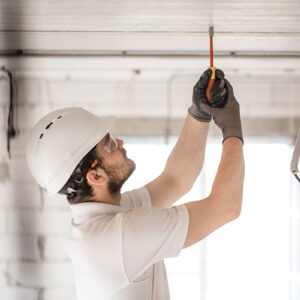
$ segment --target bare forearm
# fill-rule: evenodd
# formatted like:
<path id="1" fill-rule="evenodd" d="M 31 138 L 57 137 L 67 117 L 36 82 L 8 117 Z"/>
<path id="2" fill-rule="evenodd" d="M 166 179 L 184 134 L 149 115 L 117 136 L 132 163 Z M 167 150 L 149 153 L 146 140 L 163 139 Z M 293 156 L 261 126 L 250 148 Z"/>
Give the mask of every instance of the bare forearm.
<path id="1" fill-rule="evenodd" d="M 182 131 L 180 136 L 169 157 L 164 172 L 168 174 L 178 181 L 179 186 L 185 190 L 189 190 L 198 176 L 202 168 L 205 154 L 205 149 L 209 127 L 210 122 L 201 122 L 194 119 L 188 114 Z"/>
<path id="2" fill-rule="evenodd" d="M 233 206 L 238 210 L 241 210 L 241 205 L 243 193 L 243 187 L 245 168 L 244 164 L 243 149 L 243 145 L 240 139 L 232 137 L 225 140 L 223 144 L 223 148 L 221 160 L 212 188 L 211 195 L 219 201 L 230 201 Z"/>
<path id="3" fill-rule="evenodd" d="M 189 216 L 189 226 L 187 236 L 184 244 L 184 248 L 191 246 L 204 238 L 209 234 L 225 224 L 237 218 L 240 214 L 242 198 L 244 174 L 243 143 L 239 138 L 231 137 L 224 141 L 223 146 L 223 150 L 221 160 L 213 185 L 211 194 L 207 198 L 197 201 L 188 202 L 184 204 L 188 210 Z"/>
<path id="4" fill-rule="evenodd" d="M 152 181 L 145 185 L 149 192 L 151 197 L 152 206 L 167 208 L 169 207 L 190 190 L 195 180 L 201 171 L 203 164 L 206 142 L 210 123 L 198 121 L 193 118 L 188 114 L 183 128 L 181 134 L 168 159 L 164 170 L 161 175 Z"/>

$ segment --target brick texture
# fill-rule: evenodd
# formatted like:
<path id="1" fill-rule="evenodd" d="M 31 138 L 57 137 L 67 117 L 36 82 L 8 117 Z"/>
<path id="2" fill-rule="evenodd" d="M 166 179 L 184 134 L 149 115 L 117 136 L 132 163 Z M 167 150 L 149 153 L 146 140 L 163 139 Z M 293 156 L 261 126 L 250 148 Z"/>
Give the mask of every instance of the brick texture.
<path id="1" fill-rule="evenodd" d="M 0 238 L 0 261 L 11 260 L 9 261 L 28 260 L 32 260 L 32 261 L 40 259 L 40 255 L 37 243 L 37 237 L 29 235 L 8 235 L 3 236 L 3 234 Z"/>
<path id="2" fill-rule="evenodd" d="M 46 289 L 44 292 L 43 296 L 43 300 L 75 300 L 76 298 L 76 293 L 74 288 L 70 289 L 66 288 L 54 288 L 52 289 Z"/>
<path id="3" fill-rule="evenodd" d="M 11 287 L 1 288 L 0 286 L 0 299 L 7 300 L 40 300 L 38 297 L 38 292 L 36 289 L 30 288 Z"/>
<path id="4" fill-rule="evenodd" d="M 8 284 L 8 280 L 7 276 L 8 272 L 7 265 L 6 263 L 1 263 L 0 261 L 0 288 L 7 285 Z M 1 298 L 0 296 L 0 299 L 4 299 L 5 298 Z"/>
<path id="5" fill-rule="evenodd" d="M 73 287 L 73 279 L 72 266 L 68 263 L 59 263 L 55 262 L 49 263 L 36 263 L 18 262 L 16 263 L 10 263 L 8 269 L 10 275 L 13 281 L 18 283 L 23 286 L 30 287 L 34 286 L 37 287 L 66 287 L 64 286 Z"/>
<path id="6" fill-rule="evenodd" d="M 64 234 L 68 232 L 70 225 L 71 216 L 70 212 L 64 211 L 48 211 L 43 212 L 33 211 L 19 210 L 17 211 L 12 211 L 8 213 L 8 228 L 9 232 L 14 233 L 21 233 L 50 234 Z"/>
<path id="7" fill-rule="evenodd" d="M 25 183 L 13 184 L 13 182 L 8 180 L 3 183 L 0 183 L 0 196 L 1 194 L 0 203 L 0 207 L 5 208 L 12 208 L 10 209 L 17 208 L 39 208 L 41 205 L 41 199 L 40 190 L 37 184 L 32 183 L 28 184 Z"/>

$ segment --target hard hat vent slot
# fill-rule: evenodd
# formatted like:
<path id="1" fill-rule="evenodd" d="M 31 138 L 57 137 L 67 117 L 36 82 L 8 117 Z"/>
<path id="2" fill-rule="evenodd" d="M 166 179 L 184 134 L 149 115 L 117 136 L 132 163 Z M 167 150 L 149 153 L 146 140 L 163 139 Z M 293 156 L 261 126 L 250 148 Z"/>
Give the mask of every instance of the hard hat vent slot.
<path id="1" fill-rule="evenodd" d="M 43 135 L 42 133 L 39 138 L 40 140 L 43 136 Z"/>
<path id="2" fill-rule="evenodd" d="M 52 122 L 48 124 L 45 129 L 47 129 L 54 123 Z"/>
<path id="3" fill-rule="evenodd" d="M 59 117 L 56 118 L 59 119 L 63 116 L 59 116 Z"/>

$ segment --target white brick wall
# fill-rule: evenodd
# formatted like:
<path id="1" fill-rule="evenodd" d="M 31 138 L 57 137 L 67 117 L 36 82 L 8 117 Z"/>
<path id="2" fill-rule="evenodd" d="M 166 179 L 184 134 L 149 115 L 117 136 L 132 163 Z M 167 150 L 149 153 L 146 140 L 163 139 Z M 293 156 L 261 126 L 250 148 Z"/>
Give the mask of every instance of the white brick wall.
<path id="1" fill-rule="evenodd" d="M 72 267 L 70 263 L 64 262 L 39 263 L 23 262 L 19 262 L 15 263 L 9 263 L 8 271 L 13 281 L 18 283 L 20 285 L 30 287 L 40 287 L 44 288 L 51 287 L 66 287 L 70 288 L 73 284 L 73 280 Z"/>
<path id="2" fill-rule="evenodd" d="M 39 98 L 38 98 L 34 101 L 37 102 L 33 105 L 22 106 L 18 107 L 18 127 L 22 129 L 22 131 L 29 130 L 44 116 L 48 113 L 53 110 L 51 106 L 52 105 L 47 104 L 45 105 L 39 104 Z"/>
<path id="3" fill-rule="evenodd" d="M 0 234 L 3 233 L 5 233 L 7 230 L 7 213 L 4 211 L 0 211 Z"/>
<path id="4" fill-rule="evenodd" d="M 7 264 L 5 263 L 0 263 L 0 289 L 5 286 L 6 286 L 8 282 L 7 277 L 7 271 L 8 273 Z M 0 299 L 4 299 L 2 298 L 0 298 Z"/>
<path id="5" fill-rule="evenodd" d="M 57 300 L 76 299 L 76 293 L 74 289 L 60 288 L 52 288 L 44 291 L 43 296 L 43 300 Z"/>
<path id="6" fill-rule="evenodd" d="M 8 214 L 8 231 L 11 233 L 19 233 L 52 234 L 66 234 L 69 229 L 71 218 L 70 212 L 64 211 L 42 211 L 44 212 L 34 211 L 19 210 L 17 211 L 10 211 Z"/>
<path id="7" fill-rule="evenodd" d="M 1 194 L 0 203 L 0 207 L 5 208 L 37 208 L 41 206 L 41 193 L 39 188 L 37 184 L 29 184 L 23 183 L 13 184 L 13 182 L 8 180 L 3 183 L 0 183 L 0 196 Z"/>
<path id="8" fill-rule="evenodd" d="M 12 300 L 10 299 L 17 300 L 39 300 L 38 294 L 38 290 L 31 288 L 11 287 L 0 288 L 0 299 L 7 300 Z"/>
<path id="9" fill-rule="evenodd" d="M 12 160 L 9 160 L 6 150 L 6 138 L 8 95 L 7 82 L 0 80 L 0 135 L 1 139 L 0 148 L 0 168 L 8 167 L 8 175 L 3 168 L 0 172 L 0 208 L 0 300 L 75 300 L 76 298 L 73 281 L 72 266 L 66 255 L 64 247 L 64 241 L 70 225 L 70 209 L 64 196 L 56 195 L 52 197 L 46 197 L 34 180 L 28 169 L 25 157 L 25 144 L 28 137 L 29 128 L 45 114 L 49 112 L 51 108 L 45 97 L 45 87 L 40 81 L 22 80 L 18 84 L 18 105 L 16 113 L 16 128 L 21 129 L 21 135 L 11 141 Z"/>
<path id="10" fill-rule="evenodd" d="M 28 138 L 28 131 L 25 131 L 25 128 L 22 126 L 18 125 L 18 129 L 19 127 L 22 131 L 22 134 L 19 135 L 11 140 L 11 151 L 12 157 L 16 158 L 21 157 L 25 157 L 25 145 Z"/>
<path id="11" fill-rule="evenodd" d="M 19 157 L 12 159 L 9 163 L 9 170 L 10 178 L 15 184 L 15 182 L 20 183 L 20 182 L 25 183 L 34 183 L 34 179 L 29 170 L 25 157 Z"/>
<path id="12" fill-rule="evenodd" d="M 140 117 L 147 116 L 164 117 L 167 113 L 167 79 L 156 80 L 150 79 L 127 79 L 111 81 L 98 80 L 82 81 L 62 78 L 61 80 L 52 78 L 18 79 L 17 86 L 18 104 L 16 112 L 16 127 L 21 130 L 21 135 L 11 141 L 12 160 L 8 160 L 6 145 L 7 108 L 9 104 L 8 95 L 8 80 L 0 80 L 0 167 L 8 166 L 9 176 L 0 179 L 0 300 L 76 300 L 73 282 L 72 268 L 64 249 L 65 238 L 69 229 L 71 216 L 69 206 L 65 196 L 57 195 L 50 197 L 44 196 L 28 170 L 25 158 L 25 144 L 27 140 L 29 130 L 40 118 L 52 110 L 71 105 L 82 106 L 99 114 L 113 114 L 125 117 L 136 116 Z M 259 112 L 262 116 L 281 113 L 286 114 L 293 110 L 294 114 L 300 115 L 300 107 L 293 107 L 292 103 L 298 101 L 300 81 L 296 78 L 292 85 L 288 80 L 284 81 L 280 77 L 272 79 L 241 76 L 231 79 L 237 84 L 236 93 L 241 104 L 241 114 L 256 116 Z M 170 108 L 172 117 L 184 117 L 191 100 L 192 88 L 199 76 L 177 76 L 172 83 L 171 94 L 172 103 Z M 284 100 L 291 105 L 285 110 L 281 107 Z"/>
<path id="13" fill-rule="evenodd" d="M 17 261 L 21 260 L 40 261 L 40 253 L 38 247 L 38 243 L 37 245 L 38 240 L 37 236 L 27 235 L 0 235 L 0 261 Z"/>

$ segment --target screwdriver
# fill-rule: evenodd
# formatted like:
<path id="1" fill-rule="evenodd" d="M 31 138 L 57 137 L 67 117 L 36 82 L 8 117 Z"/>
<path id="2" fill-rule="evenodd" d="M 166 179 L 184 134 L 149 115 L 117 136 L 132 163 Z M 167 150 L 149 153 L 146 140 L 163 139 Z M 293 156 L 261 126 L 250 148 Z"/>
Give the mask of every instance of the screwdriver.
<path id="1" fill-rule="evenodd" d="M 206 97 L 209 101 L 212 98 L 209 93 L 213 86 L 215 82 L 215 75 L 216 67 L 213 66 L 213 45 L 214 27 L 212 26 L 209 27 L 210 46 L 210 67 L 207 68 L 212 70 L 212 75 L 209 81 L 206 91 Z"/>

